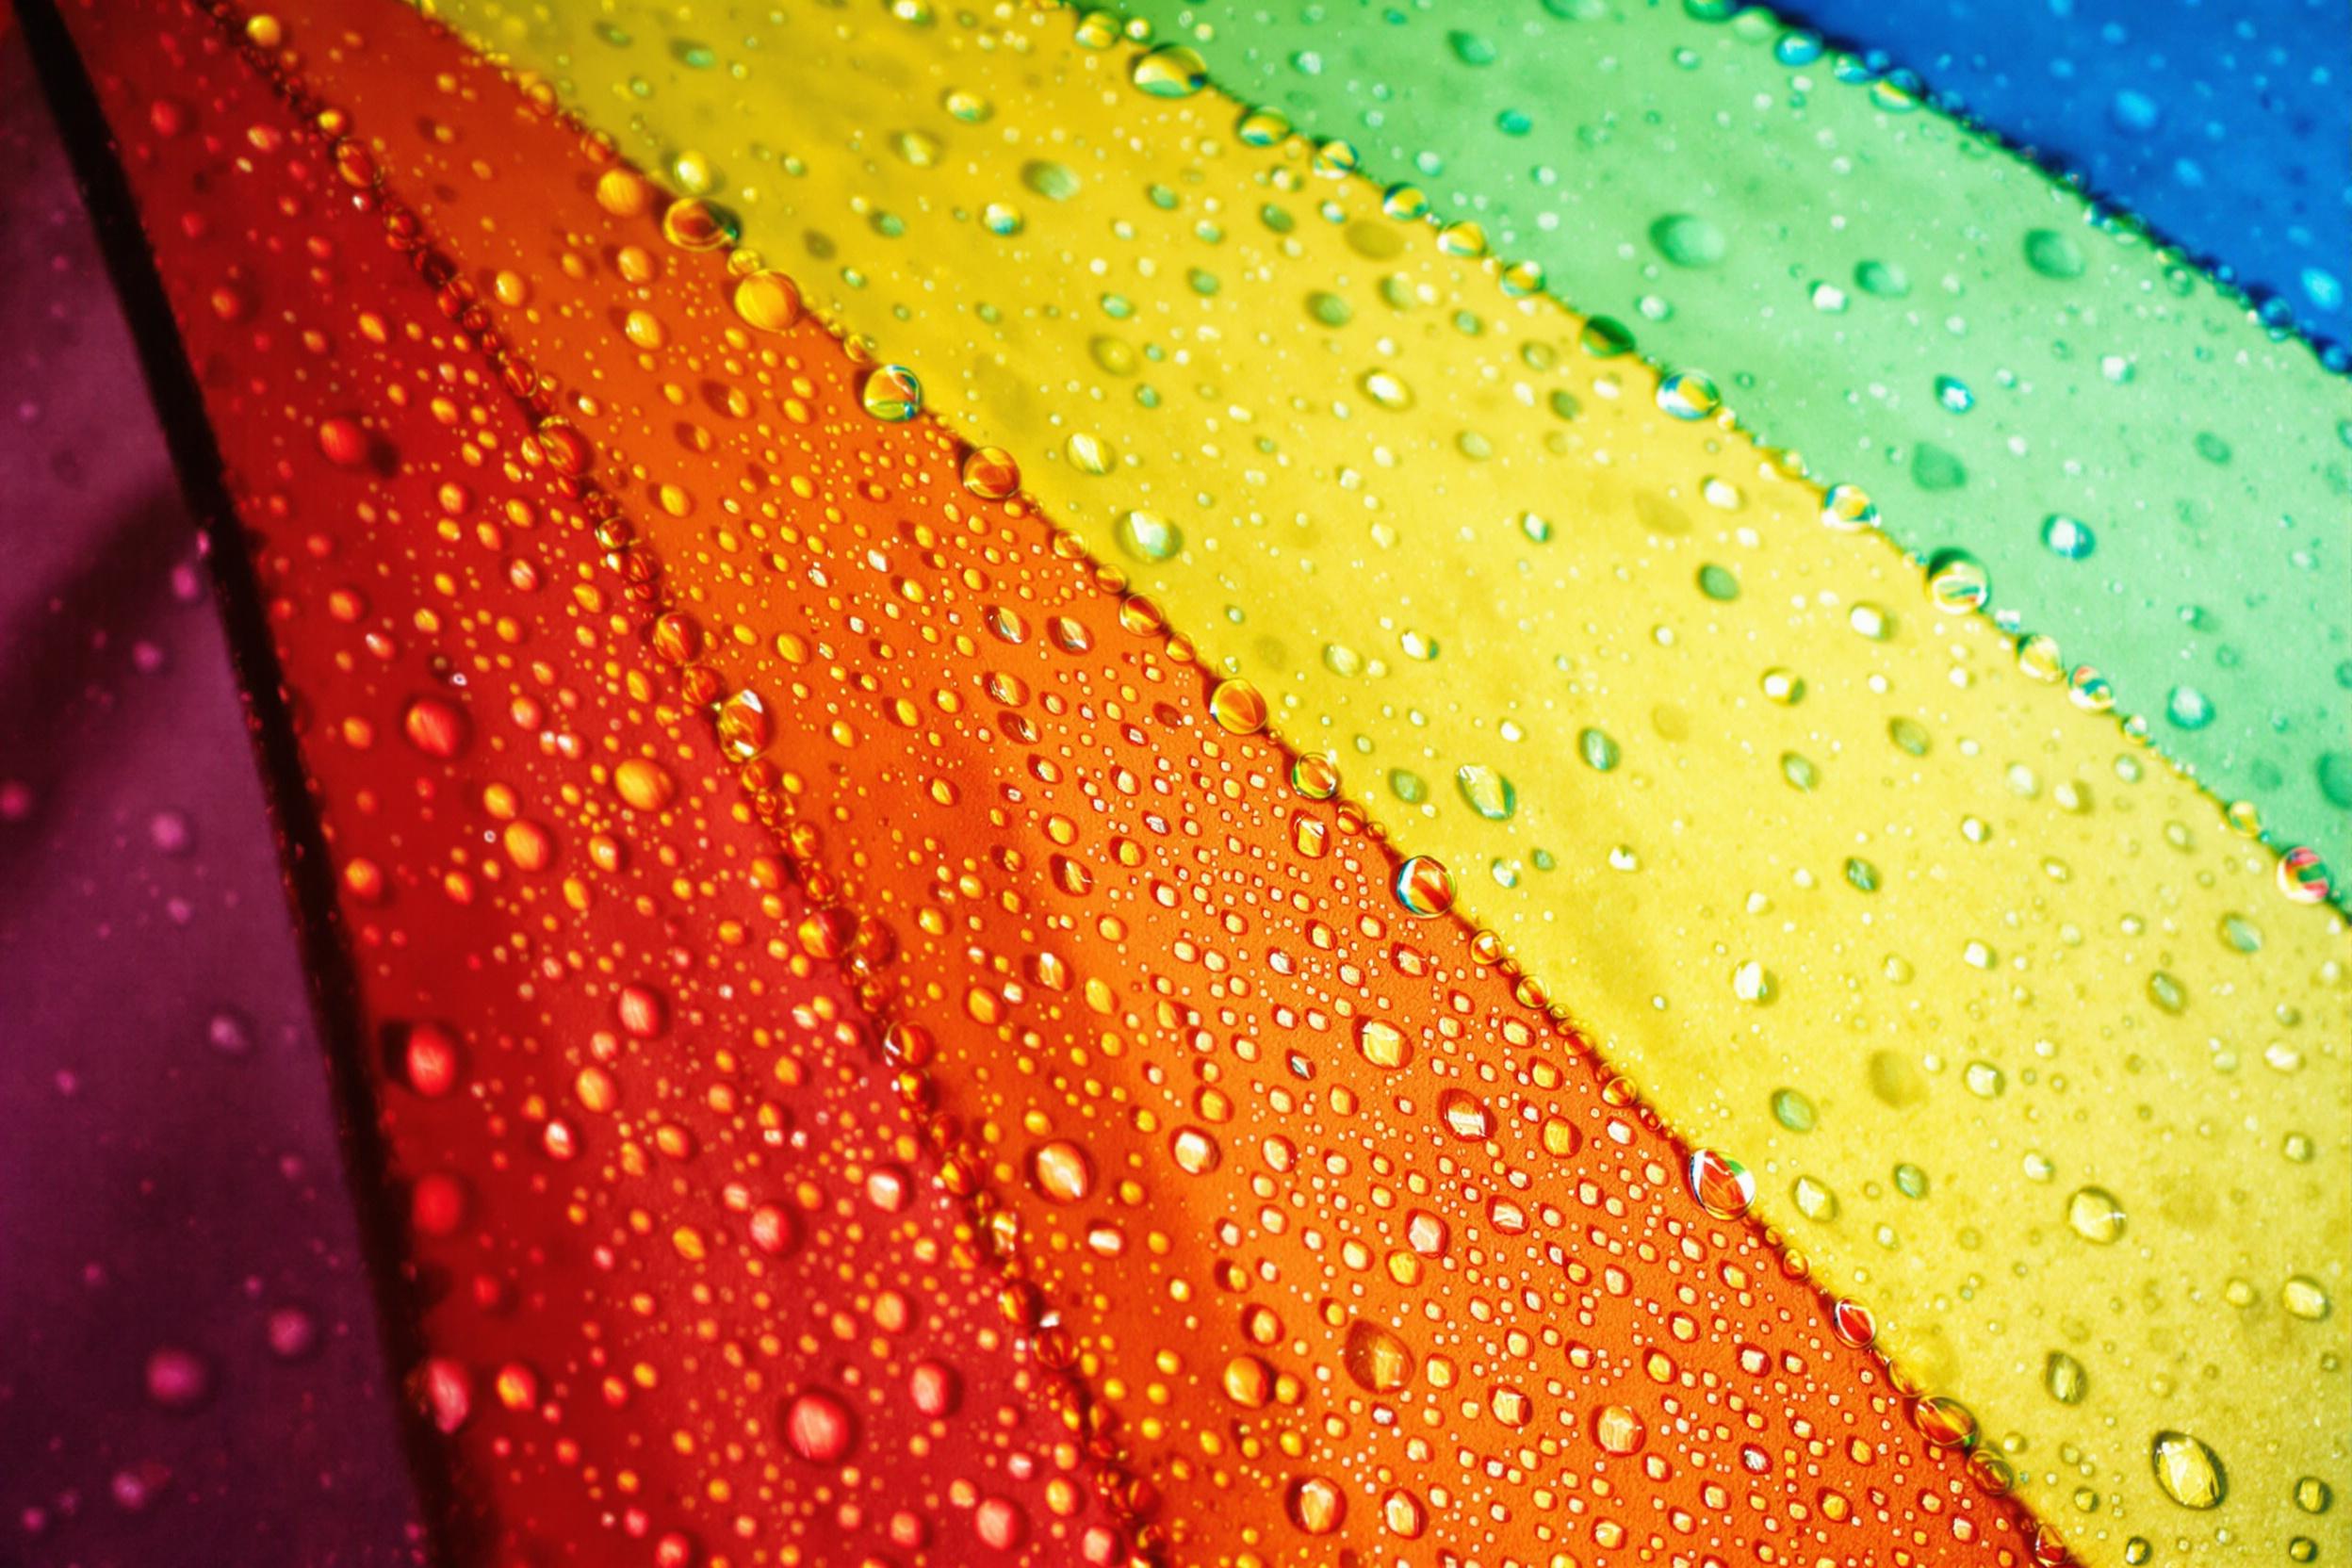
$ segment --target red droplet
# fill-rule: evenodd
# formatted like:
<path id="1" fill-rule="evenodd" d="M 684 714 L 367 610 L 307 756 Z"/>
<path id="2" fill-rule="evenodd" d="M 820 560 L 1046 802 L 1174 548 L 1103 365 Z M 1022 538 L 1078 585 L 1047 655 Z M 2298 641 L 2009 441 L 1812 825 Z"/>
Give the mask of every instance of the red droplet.
<path id="1" fill-rule="evenodd" d="M 416 1023 L 409 1030 L 403 1054 L 404 1076 L 411 1089 L 421 1097 L 438 1099 L 449 1093 L 455 1086 L 462 1071 L 459 1042 L 449 1031 L 433 1022 Z"/>
<path id="2" fill-rule="evenodd" d="M 650 1038 L 661 1036 L 667 1027 L 667 1003 L 661 992 L 644 984 L 632 984 L 622 988 L 617 1004 L 618 1020 L 625 1032 L 637 1038 Z"/>
<path id="3" fill-rule="evenodd" d="M 1856 1348 L 1869 1348 L 1875 1337 L 1875 1322 L 1866 1308 L 1852 1300 L 1838 1300 L 1832 1308 L 1832 1326 L 1838 1338 L 1846 1344 Z"/>
<path id="4" fill-rule="evenodd" d="M 1930 1443 L 1938 1447 L 1968 1449 L 1975 1446 L 1979 1433 L 1978 1425 L 1971 1412 L 1955 1400 L 1933 1396 L 1919 1398 L 1912 1408 L 1913 1424 Z"/>
<path id="5" fill-rule="evenodd" d="M 464 1223 L 467 1205 L 466 1191 L 461 1180 L 449 1174 L 437 1172 L 419 1177 L 411 1191 L 411 1222 L 416 1231 L 426 1236 L 445 1237 L 455 1233 Z"/>
<path id="6" fill-rule="evenodd" d="M 994 1549 L 1009 1551 L 1021 1545 L 1026 1536 L 1027 1519 L 1020 1507 L 1011 1500 L 998 1497 L 986 1497 L 980 1502 L 974 1511 L 974 1527 L 983 1544 Z"/>
<path id="7" fill-rule="evenodd" d="M 438 1429 L 446 1434 L 456 1432 L 470 1417 L 471 1400 L 469 1379 L 462 1364 L 448 1358 L 433 1358 L 422 1366 L 418 1379 L 421 1400 Z"/>
<path id="8" fill-rule="evenodd" d="M 760 1250 L 771 1255 L 779 1255 L 791 1250 L 797 1242 L 797 1228 L 789 1213 L 773 1204 L 763 1204 L 753 1210 L 750 1218 L 750 1232 L 753 1242 Z"/>
<path id="9" fill-rule="evenodd" d="M 322 420 L 318 427 L 317 439 L 320 451 L 331 463 L 342 467 L 359 467 L 367 462 L 369 452 L 369 439 L 356 420 L 336 416 Z"/>
<path id="10" fill-rule="evenodd" d="M 939 1417 L 953 1413 L 959 1396 L 958 1379 L 953 1369 L 936 1361 L 926 1361 L 914 1367 L 910 1380 L 910 1395 L 917 1409 L 926 1416 Z"/>
<path id="11" fill-rule="evenodd" d="M 468 737 L 468 724 L 462 710 L 444 699 L 429 696 L 413 700 L 403 718 L 403 730 L 410 743 L 424 754 L 444 760 L 456 757 L 465 749 Z"/>
<path id="12" fill-rule="evenodd" d="M 785 1435 L 790 1447 L 799 1457 L 813 1463 L 832 1464 L 845 1457 L 854 1444 L 855 1422 L 847 1406 L 834 1395 L 821 1390 L 805 1391 L 792 1400 L 785 1413 Z"/>

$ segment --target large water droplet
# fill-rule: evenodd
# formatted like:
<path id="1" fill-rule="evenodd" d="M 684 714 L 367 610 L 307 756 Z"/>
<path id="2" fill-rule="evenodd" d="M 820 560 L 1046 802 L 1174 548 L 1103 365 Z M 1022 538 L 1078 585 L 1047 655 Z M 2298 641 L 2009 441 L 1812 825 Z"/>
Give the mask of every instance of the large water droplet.
<path id="1" fill-rule="evenodd" d="M 2227 1494 L 2227 1477 L 2218 1456 L 2200 1440 L 2185 1432 L 2166 1430 L 2158 1432 L 2151 1445 L 2151 1464 L 2160 1486 L 2174 1502 L 2192 1510 L 2203 1511 L 2217 1508 Z"/>

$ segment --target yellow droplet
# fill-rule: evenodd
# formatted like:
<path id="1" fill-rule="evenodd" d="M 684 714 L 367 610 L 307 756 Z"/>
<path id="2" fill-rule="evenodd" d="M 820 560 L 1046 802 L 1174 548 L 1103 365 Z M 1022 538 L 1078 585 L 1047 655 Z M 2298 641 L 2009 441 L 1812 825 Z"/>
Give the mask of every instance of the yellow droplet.
<path id="1" fill-rule="evenodd" d="M 2187 1509 L 2202 1511 L 2218 1507 L 2227 1493 L 2226 1476 L 2218 1457 L 2203 1442 L 2184 1432 L 2167 1430 L 2158 1432 L 2151 1445 L 2151 1462 L 2158 1483 L 2172 1500 Z"/>

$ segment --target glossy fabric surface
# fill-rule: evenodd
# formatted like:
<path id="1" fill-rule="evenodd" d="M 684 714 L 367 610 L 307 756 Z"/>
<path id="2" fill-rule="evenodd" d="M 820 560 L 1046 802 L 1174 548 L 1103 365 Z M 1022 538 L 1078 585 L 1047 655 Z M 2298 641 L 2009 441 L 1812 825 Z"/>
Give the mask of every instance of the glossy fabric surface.
<path id="1" fill-rule="evenodd" d="M 2167 749 L 2253 780 L 2275 823 L 2326 796 L 2344 452 L 2313 440 L 2343 384 L 2015 159 L 1752 17 L 1592 2 L 1495 15 L 1145 8 L 1200 55 L 1101 12 L 444 1 L 451 31 L 384 0 L 310 0 L 269 13 L 145 0 L 66 7 L 107 126 L 156 270 L 128 297 L 186 356 L 156 392 L 193 491 L 223 514 L 230 621 L 281 787 L 286 858 L 330 1047 L 365 1115 L 353 1190 L 388 1226 L 390 1338 L 437 1552 L 452 1562 L 1977 1563 L 2330 1562 L 2344 1550 L 2352 988 L 2325 866 L 2274 852 L 2106 710 L 2103 667 L 2174 683 Z M 2075 487 L 2178 527 L 2074 526 L 2012 561 L 2001 509 Z M 1987 356 L 1931 381 L 1935 440 L 1895 420 L 1943 344 Z M 2205 600 L 2222 584 L 2303 633 L 2245 638 Z M 1772 296 L 1845 244 L 1853 282 Z M 1287 119 L 1219 92 L 1278 79 Z M 2208 525 L 2282 507 L 2259 543 Z M 2199 616 L 2149 612 L 2195 581 Z"/>
<path id="2" fill-rule="evenodd" d="M 1462 897 L 1678 1127 L 1756 1168 L 1762 1205 L 1837 1286 L 1870 1302 L 1912 1374 L 1969 1405 L 2047 1494 L 2081 1510 L 2068 1539 L 2120 1560 L 2142 1538 L 2188 1554 L 2282 1553 L 2307 1527 L 2290 1494 L 2346 1462 L 2328 1388 L 2344 1374 L 2343 1317 L 2291 1308 L 2334 1293 L 2347 1069 L 2341 922 L 2293 876 L 2108 719 L 2069 704 L 2046 649 L 2016 646 L 1980 616 L 1968 574 L 1924 573 L 1872 534 L 1852 492 L 1824 500 L 1630 359 L 1594 356 L 1609 336 L 1530 297 L 1296 140 L 1259 150 L 1214 92 L 1155 93 L 1167 64 L 1070 12 L 906 22 L 816 10 L 685 28 L 650 6 L 520 16 L 485 2 L 443 8 L 486 47 L 510 54 L 683 188 L 709 190 L 741 218 L 745 244 L 801 275 L 813 302 L 922 378 L 929 404 L 1017 455 L 1045 505 L 1152 593 L 1214 664 L 1259 683 L 1285 737 L 1335 753 L 1348 787 L 1413 850 L 1455 869 Z M 2165 1433 L 2188 1433 L 2230 1466 L 2225 1524 L 2167 1497 L 2154 1458 Z"/>

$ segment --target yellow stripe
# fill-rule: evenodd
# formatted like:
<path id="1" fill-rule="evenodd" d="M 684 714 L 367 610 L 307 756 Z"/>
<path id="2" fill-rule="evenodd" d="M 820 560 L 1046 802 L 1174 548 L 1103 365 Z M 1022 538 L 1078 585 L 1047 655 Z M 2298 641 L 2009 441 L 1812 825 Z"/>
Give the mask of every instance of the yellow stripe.
<path id="1" fill-rule="evenodd" d="M 1021 457 L 1034 494 L 1161 603 L 1210 658 L 1261 684 L 1291 740 L 1325 748 L 1407 847 L 1452 866 L 1469 916 L 1496 929 L 1675 1125 L 1755 1169 L 1764 1210 L 1828 1279 L 1870 1304 L 1905 1368 L 1971 1406 L 2073 1547 L 2096 1560 L 2279 1560 L 2295 1536 L 2342 1541 L 2346 1507 L 2313 1519 L 2292 1500 L 2301 1477 L 2351 1487 L 2345 1411 L 2352 1315 L 2319 1309 L 2344 1292 L 2352 1107 L 2343 921 L 2282 897 L 2273 858 L 2109 719 L 2079 711 L 1966 602 L 1965 574 L 1933 582 L 1879 537 L 1824 525 L 1822 502 L 1722 421 L 1670 417 L 1646 369 L 1592 354 L 1557 305 L 1509 296 L 1491 263 L 1461 258 L 1297 142 L 1250 147 L 1229 100 L 1150 97 L 1129 80 L 1139 53 L 1064 12 L 999 8 L 972 26 L 924 5 L 788 9 L 777 23 L 715 7 L 512 7 L 445 0 L 439 11 L 558 89 L 675 186 L 713 194 L 838 322 L 920 374 L 931 406 Z M 2227 1466 L 2227 1498 L 2197 1511 L 2193 1469 L 2164 1432 L 2192 1433 Z"/>

